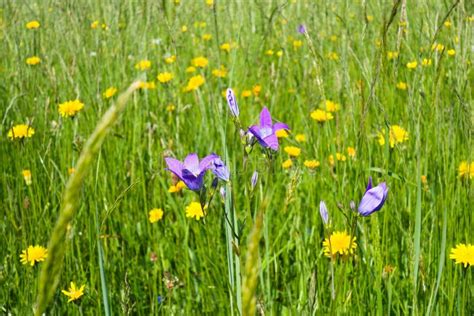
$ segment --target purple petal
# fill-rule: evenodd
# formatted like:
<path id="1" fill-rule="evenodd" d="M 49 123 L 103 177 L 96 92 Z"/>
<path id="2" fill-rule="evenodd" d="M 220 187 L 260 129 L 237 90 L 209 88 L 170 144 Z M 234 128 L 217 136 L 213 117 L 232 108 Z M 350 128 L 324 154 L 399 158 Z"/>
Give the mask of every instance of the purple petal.
<path id="1" fill-rule="evenodd" d="M 263 141 L 267 146 L 276 151 L 277 151 L 279 147 L 278 140 L 277 136 L 275 134 L 271 134 L 271 135 L 264 138 Z"/>
<path id="2" fill-rule="evenodd" d="M 218 158 L 219 158 L 219 156 L 213 153 L 205 157 L 200 161 L 199 166 L 200 172 L 204 171 L 210 168 L 211 165 L 213 161 L 214 160 Z"/>
<path id="3" fill-rule="evenodd" d="M 383 205 L 387 197 L 387 193 L 388 191 L 385 185 L 379 185 L 367 191 L 364 195 L 359 205 L 358 211 L 362 216 L 367 216 L 380 209 Z"/>
<path id="4" fill-rule="evenodd" d="M 366 192 L 370 190 L 372 187 L 372 177 L 369 176 L 368 180 L 368 184 L 366 190 Z"/>
<path id="5" fill-rule="evenodd" d="M 328 210 L 327 209 L 326 205 L 324 201 L 320 201 L 320 214 L 323 221 L 325 225 L 327 225 L 329 220 Z"/>
<path id="6" fill-rule="evenodd" d="M 182 163 L 178 160 L 170 157 L 165 157 L 165 161 L 168 167 L 167 169 L 172 172 L 181 179 L 182 177 L 182 171 L 184 167 Z"/>
<path id="7" fill-rule="evenodd" d="M 261 127 L 268 126 L 272 126 L 272 120 L 271 115 L 267 107 L 264 107 L 261 112 L 260 115 L 260 125 Z"/>
<path id="8" fill-rule="evenodd" d="M 273 125 L 273 132 L 275 132 L 282 129 L 290 130 L 290 128 L 286 124 L 278 122 Z"/>
<path id="9" fill-rule="evenodd" d="M 256 186 L 258 179 L 258 172 L 255 170 L 251 178 L 251 183 L 252 189 Z"/>
<path id="10" fill-rule="evenodd" d="M 184 163 L 184 168 L 188 170 L 194 174 L 196 177 L 200 172 L 199 163 L 199 159 L 197 154 L 195 153 L 191 153 L 185 158 Z"/>
<path id="11" fill-rule="evenodd" d="M 200 173 L 198 176 L 194 175 L 190 170 L 184 169 L 183 171 L 183 175 L 182 180 L 190 190 L 197 191 L 201 190 L 201 189 L 203 185 L 203 180 L 205 172 Z"/>
<path id="12" fill-rule="evenodd" d="M 260 127 L 255 125 L 254 125 L 249 128 L 249 132 L 257 138 L 257 139 L 261 139 L 260 131 Z"/>
<path id="13" fill-rule="evenodd" d="M 234 93 L 232 89 L 228 88 L 227 91 L 226 96 L 229 107 L 233 116 L 238 117 L 239 115 L 239 110 L 238 106 Z"/>
<path id="14" fill-rule="evenodd" d="M 230 177 L 230 172 L 228 168 L 221 159 L 221 158 L 217 156 L 212 162 L 211 166 L 210 167 L 213 173 L 220 179 L 224 181 L 228 181 Z"/>

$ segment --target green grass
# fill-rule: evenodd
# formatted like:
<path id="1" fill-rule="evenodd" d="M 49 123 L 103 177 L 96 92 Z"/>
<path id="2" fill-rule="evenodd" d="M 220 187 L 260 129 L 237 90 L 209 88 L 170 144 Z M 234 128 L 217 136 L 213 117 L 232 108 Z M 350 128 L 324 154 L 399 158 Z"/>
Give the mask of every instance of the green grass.
<path id="1" fill-rule="evenodd" d="M 249 297 L 244 277 L 254 277 L 249 267 L 257 267 L 255 311 L 271 315 L 390 314 L 470 315 L 474 313 L 473 267 L 463 268 L 448 257 L 451 249 L 460 243 L 474 243 L 472 179 L 458 177 L 459 163 L 473 160 L 473 5 L 468 1 L 408 1 L 397 6 L 391 1 L 216 1 L 213 9 L 203 1 L 118 1 L 0 0 L 0 117 L 2 124 L 0 131 L 0 312 L 15 315 L 31 314 L 37 298 L 42 262 L 33 267 L 21 264 L 19 254 L 30 245 L 48 245 L 60 209 L 70 167 L 75 166 L 89 136 L 117 96 L 107 101 L 101 94 L 112 85 L 122 92 L 136 79 L 156 82 L 156 89 L 135 92 L 95 158 L 81 188 L 79 206 L 66 235 L 64 264 L 47 314 L 62 315 L 134 314 L 238 314 Z M 167 193 L 172 181 L 163 158 L 171 155 L 181 160 L 191 151 L 203 156 L 215 151 L 224 158 L 232 174 L 225 201 L 216 194 L 203 221 L 186 218 L 185 207 L 199 197 L 187 189 L 181 194 Z M 353 256 L 333 263 L 323 254 L 322 243 L 326 235 L 319 212 L 319 200 L 326 200 L 333 229 L 351 231 L 339 206 L 348 213 L 350 201 L 360 202 L 370 175 L 376 184 L 386 180 L 389 190 L 387 202 L 380 211 L 358 221 L 356 232 L 358 248 Z M 243 128 L 255 124 L 263 106 L 267 106 L 275 119 L 286 123 L 293 129 L 289 137 L 280 140 L 280 149 L 271 165 L 256 146 L 247 159 L 222 92 L 230 86 L 236 91 Z M 409 132 L 409 140 L 392 148 L 378 144 L 378 132 L 390 125 L 399 125 Z M 342 105 L 333 120 L 319 125 L 309 115 L 328 98 Z M 13 125 L 30 122 L 37 133 L 24 141 L 10 140 L 6 135 Z M 74 119 L 60 117 L 57 104 L 78 98 L 86 105 Z M 73 304 L 60 292 L 72 282 L 86 285 L 85 295 Z M 289 170 L 280 165 L 288 158 L 282 147 L 296 145 L 303 150 Z M 194 74 L 185 73 L 192 57 L 208 57 L 210 65 Z M 190 77 L 201 72 L 207 82 L 195 92 L 182 92 Z M 164 219 L 151 225 L 147 213 L 154 207 L 164 209 Z M 158 72 L 170 71 L 176 76 L 166 87 L 155 80 Z M 327 157 L 341 151 L 348 157 L 331 168 Z M 148 58 L 153 64 L 149 71 L 136 71 L 134 64 Z M 306 159 L 316 159 L 322 164 L 313 173 L 302 164 Z M 263 88 L 258 96 L 242 97 L 242 92 L 259 84 Z M 223 64 L 229 71 L 226 78 L 215 78 L 211 72 Z M 26 30 L 25 23 L 36 19 L 42 24 L 38 30 Z M 41 64 L 29 67 L 24 61 L 34 55 L 41 57 Z M 250 181 L 254 169 L 260 173 L 257 187 L 252 191 Z M 31 170 L 32 184 L 27 186 L 21 174 L 24 169 Z M 223 42 L 236 43 L 228 54 L 218 48 Z M 297 26 L 303 22 L 308 30 L 307 36 L 297 33 Z M 432 43 L 443 43 L 445 51 L 431 51 Z M 347 156 L 347 146 L 356 148 L 356 159 Z M 108 29 L 89 27 L 96 20 L 107 25 Z M 176 54 L 176 63 L 165 64 L 164 57 Z M 299 144 L 294 136 L 304 133 L 308 141 Z M 409 86 L 404 92 L 395 87 L 401 80 Z M 422 58 L 432 58 L 432 66 L 422 67 Z M 406 63 L 418 60 L 417 69 L 407 69 Z M 400 52 L 394 61 L 386 57 L 390 51 Z M 301 48 L 293 48 L 293 40 L 302 40 Z M 167 288 L 165 280 L 175 280 L 173 289 Z M 263 215 L 261 226 L 255 224 L 260 211 Z M 339 60 L 329 59 L 330 52 L 338 53 Z M 333 281 L 336 289 L 334 301 L 330 290 Z M 202 35 L 211 33 L 212 39 L 204 42 Z M 175 111 L 167 112 L 167 105 L 175 104 Z M 427 185 L 421 183 L 421 175 L 427 175 Z M 455 56 L 448 56 L 447 49 L 455 49 Z"/>

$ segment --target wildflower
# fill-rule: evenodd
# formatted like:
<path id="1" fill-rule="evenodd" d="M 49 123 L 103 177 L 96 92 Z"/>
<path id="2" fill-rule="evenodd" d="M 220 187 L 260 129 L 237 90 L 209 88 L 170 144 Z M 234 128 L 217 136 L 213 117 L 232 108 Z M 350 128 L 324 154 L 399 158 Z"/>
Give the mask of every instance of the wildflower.
<path id="1" fill-rule="evenodd" d="M 304 162 L 304 166 L 305 166 L 310 169 L 314 169 L 320 166 L 320 162 L 316 160 L 305 160 Z"/>
<path id="2" fill-rule="evenodd" d="M 456 247 L 451 249 L 450 258 L 454 260 L 456 264 L 463 264 L 466 269 L 468 265 L 470 266 L 474 266 L 474 245 L 468 244 L 461 244 L 463 243 L 456 245 Z"/>
<path id="3" fill-rule="evenodd" d="M 153 209 L 149 211 L 149 219 L 150 223 L 154 223 L 157 222 L 163 218 L 163 210 L 160 208 L 153 208 Z"/>
<path id="4" fill-rule="evenodd" d="M 398 84 L 397 82 L 396 88 L 400 90 L 406 90 L 407 88 L 407 84 L 404 82 L 399 82 Z"/>
<path id="5" fill-rule="evenodd" d="M 84 294 L 85 285 L 83 285 L 79 288 L 77 288 L 75 283 L 74 282 L 70 282 L 70 286 L 68 290 L 62 290 L 61 292 L 69 298 L 68 301 L 69 302 L 75 301 L 76 300 L 83 296 Z"/>
<path id="6" fill-rule="evenodd" d="M 221 50 L 226 52 L 229 53 L 231 49 L 231 47 L 230 43 L 224 43 L 220 45 L 220 48 Z"/>
<path id="7" fill-rule="evenodd" d="M 38 29 L 40 26 L 40 22 L 36 20 L 33 20 L 31 21 L 26 24 L 26 28 L 29 29 Z"/>
<path id="8" fill-rule="evenodd" d="M 250 90 L 243 90 L 241 96 L 244 98 L 250 97 L 252 95 L 252 91 Z"/>
<path id="9" fill-rule="evenodd" d="M 389 51 L 388 53 L 387 51 L 387 56 L 388 60 L 393 60 L 397 58 L 398 58 L 399 54 L 397 51 Z"/>
<path id="10" fill-rule="evenodd" d="M 289 131 L 289 127 L 283 123 L 277 123 L 273 124 L 272 121 L 271 114 L 265 106 L 260 114 L 260 125 L 254 125 L 249 128 L 249 132 L 256 138 L 262 147 L 271 149 L 277 151 L 279 146 L 277 136 L 274 134 L 279 130 L 285 129 Z"/>
<path id="11" fill-rule="evenodd" d="M 339 60 L 339 55 L 335 52 L 330 52 L 327 56 L 329 60 L 331 60 L 335 61 Z"/>
<path id="12" fill-rule="evenodd" d="M 139 81 L 138 83 L 138 87 L 139 89 L 148 90 L 152 90 L 156 88 L 156 86 L 155 82 L 152 81 L 148 82 Z"/>
<path id="13" fill-rule="evenodd" d="M 456 52 L 454 49 L 449 49 L 447 52 L 448 55 L 452 57 L 453 56 L 455 56 Z"/>
<path id="14" fill-rule="evenodd" d="M 178 160 L 170 157 L 166 157 L 165 160 L 168 168 L 167 169 L 177 176 L 180 180 L 184 182 L 188 188 L 194 191 L 199 191 L 203 186 L 203 179 L 205 174 L 207 170 L 211 168 L 211 164 L 212 164 L 214 160 L 220 156 L 213 154 L 204 157 L 200 162 L 197 153 L 191 153 L 184 159 L 184 163 Z"/>
<path id="15" fill-rule="evenodd" d="M 74 174 L 76 170 L 75 169 L 74 167 L 69 167 L 68 170 L 68 174 L 70 175 Z"/>
<path id="16" fill-rule="evenodd" d="M 340 105 L 339 104 L 334 102 L 330 100 L 326 100 L 325 103 L 325 108 L 327 112 L 335 112 L 339 110 L 340 109 Z"/>
<path id="17" fill-rule="evenodd" d="M 173 112 L 176 108 L 174 104 L 168 104 L 166 108 L 166 111 L 169 112 Z"/>
<path id="18" fill-rule="evenodd" d="M 286 146 L 285 148 L 284 146 L 284 151 L 291 157 L 298 157 L 300 155 L 301 151 L 301 149 L 297 147 L 293 146 Z"/>
<path id="19" fill-rule="evenodd" d="M 205 68 L 208 64 L 208 59 L 202 56 L 200 56 L 193 59 L 192 59 L 191 63 L 194 67 Z"/>
<path id="20" fill-rule="evenodd" d="M 305 142 L 306 142 L 306 138 L 305 134 L 298 134 L 295 136 L 295 140 L 300 143 Z"/>
<path id="21" fill-rule="evenodd" d="M 186 73 L 194 73 L 196 70 L 196 68 L 192 66 L 190 66 L 186 68 Z"/>
<path id="22" fill-rule="evenodd" d="M 251 180 L 251 185 L 252 189 L 255 188 L 256 185 L 258 180 L 258 172 L 255 170 L 252 175 Z"/>
<path id="23" fill-rule="evenodd" d="M 188 29 L 186 25 L 182 25 L 184 26 L 181 26 L 181 32 L 184 33 L 188 31 Z"/>
<path id="24" fill-rule="evenodd" d="M 354 158 L 355 158 L 356 152 L 355 148 L 351 147 L 347 147 L 347 153 L 349 157 Z"/>
<path id="25" fill-rule="evenodd" d="M 252 88 L 252 93 L 253 93 L 255 97 L 259 96 L 260 93 L 262 88 L 261 89 L 261 85 L 257 84 Z"/>
<path id="26" fill-rule="evenodd" d="M 176 56 L 174 55 L 170 55 L 172 56 L 165 57 L 165 61 L 167 64 L 171 64 L 175 62 L 176 60 Z"/>
<path id="27" fill-rule="evenodd" d="M 306 28 L 304 24 L 300 24 L 298 27 L 297 31 L 299 32 L 297 33 L 304 34 L 307 32 Z"/>
<path id="28" fill-rule="evenodd" d="M 99 27 L 100 23 L 97 19 L 96 21 L 93 21 L 90 26 L 92 30 L 93 29 L 97 29 Z"/>
<path id="29" fill-rule="evenodd" d="M 311 118 L 321 123 L 322 122 L 328 121 L 333 119 L 333 115 L 329 112 L 319 109 L 317 109 L 311 113 Z"/>
<path id="30" fill-rule="evenodd" d="M 112 98 L 117 92 L 117 88 L 113 87 L 108 88 L 103 94 L 103 97 L 107 99 Z"/>
<path id="31" fill-rule="evenodd" d="M 347 160 L 346 156 L 338 152 L 337 151 L 336 156 L 337 161 L 343 161 L 343 162 Z M 334 156 L 331 154 L 328 158 L 329 164 L 332 166 L 334 166 L 335 161 L 334 160 Z"/>
<path id="32" fill-rule="evenodd" d="M 214 4 L 214 0 L 206 0 L 206 4 L 210 7 L 212 7 Z"/>
<path id="33" fill-rule="evenodd" d="M 143 71 L 147 70 L 151 68 L 151 61 L 147 60 L 142 60 L 135 64 L 135 69 Z"/>
<path id="34" fill-rule="evenodd" d="M 203 76 L 199 75 L 191 77 L 187 85 L 184 90 L 186 92 L 196 90 L 202 85 L 205 83 L 205 80 Z"/>
<path id="35" fill-rule="evenodd" d="M 444 22 L 444 26 L 447 28 L 450 28 L 452 25 L 451 21 L 448 20 Z"/>
<path id="36" fill-rule="evenodd" d="M 370 176 L 369 179 L 368 184 L 364 195 L 361 200 L 359 204 L 358 211 L 362 216 L 368 216 L 377 211 L 381 209 L 384 204 L 388 194 L 388 188 L 385 182 L 380 183 L 377 187 L 372 187 L 372 179 Z"/>
<path id="37" fill-rule="evenodd" d="M 283 55 L 283 51 L 282 50 L 278 50 L 280 51 L 277 51 L 276 55 L 279 57 L 281 57 Z"/>
<path id="38" fill-rule="evenodd" d="M 372 15 L 368 15 L 366 16 L 367 22 L 372 22 L 374 18 Z"/>
<path id="39" fill-rule="evenodd" d="M 174 75 L 172 73 L 168 72 L 165 72 L 158 74 L 157 78 L 159 82 L 164 84 L 169 82 L 173 79 Z"/>
<path id="40" fill-rule="evenodd" d="M 221 159 L 220 157 L 214 154 L 214 158 L 209 166 L 209 168 L 214 175 L 219 179 L 225 181 L 229 181 L 230 177 L 230 172 L 228 168 Z"/>
<path id="41" fill-rule="evenodd" d="M 231 112 L 234 117 L 238 117 L 239 115 L 239 109 L 236 98 L 232 89 L 230 88 L 228 88 L 226 92 L 226 96 L 227 102 Z"/>
<path id="42" fill-rule="evenodd" d="M 353 253 L 357 246 L 355 241 L 356 237 L 351 238 L 345 231 L 341 232 L 336 230 L 331 236 L 323 241 L 323 251 L 326 256 L 330 258 L 335 258 L 336 254 L 343 255 L 349 255 Z"/>
<path id="43" fill-rule="evenodd" d="M 417 65 L 418 65 L 417 61 L 414 61 L 407 63 L 406 66 L 408 69 L 416 69 Z"/>
<path id="44" fill-rule="evenodd" d="M 221 78 L 225 78 L 226 77 L 228 72 L 226 68 L 222 65 L 220 66 L 222 67 L 213 70 L 212 73 L 215 77 Z"/>
<path id="45" fill-rule="evenodd" d="M 461 178 L 466 178 L 473 179 L 474 177 L 474 162 L 468 163 L 470 162 L 464 161 L 462 161 L 459 166 L 458 169 L 458 176 Z"/>
<path id="46" fill-rule="evenodd" d="M 269 49 L 265 51 L 265 55 L 269 56 L 273 56 L 274 52 L 272 49 Z"/>
<path id="47" fill-rule="evenodd" d="M 425 175 L 421 175 L 421 183 L 426 186 L 427 184 L 427 176 Z"/>
<path id="48" fill-rule="evenodd" d="M 73 117 L 79 112 L 83 109 L 84 105 L 82 102 L 77 99 L 76 100 L 72 100 L 59 104 L 58 109 L 59 112 L 62 117 Z"/>
<path id="49" fill-rule="evenodd" d="M 281 130 L 276 131 L 275 136 L 276 134 L 277 138 L 287 138 L 289 135 L 287 131 L 283 129 Z"/>
<path id="50" fill-rule="evenodd" d="M 409 136 L 407 131 L 401 127 L 397 125 L 391 125 L 390 128 L 389 142 L 391 148 L 394 148 L 395 144 L 402 143 L 408 140 Z M 385 145 L 385 130 L 381 130 L 383 131 L 378 133 L 378 141 L 381 146 Z"/>
<path id="51" fill-rule="evenodd" d="M 7 137 L 13 140 L 18 138 L 19 139 L 28 138 L 32 137 L 35 133 L 35 130 L 29 125 L 23 124 L 19 124 L 14 126 L 8 131 Z"/>
<path id="52" fill-rule="evenodd" d="M 26 59 L 26 64 L 31 65 L 36 65 L 40 63 L 41 63 L 41 59 L 40 58 L 36 56 L 33 56 Z"/>
<path id="53" fill-rule="evenodd" d="M 303 44 L 304 43 L 300 40 L 297 40 L 293 41 L 293 48 L 296 49 L 300 48 Z"/>
<path id="54" fill-rule="evenodd" d="M 186 217 L 190 218 L 194 218 L 193 217 L 197 220 L 200 220 L 200 218 L 204 217 L 204 213 L 201 204 L 197 202 L 191 202 L 186 208 Z"/>
<path id="55" fill-rule="evenodd" d="M 328 210 L 327 209 L 326 205 L 324 201 L 320 201 L 320 214 L 324 224 L 327 225 L 329 220 Z"/>
<path id="56" fill-rule="evenodd" d="M 24 169 L 26 170 L 22 170 L 22 174 L 25 182 L 28 186 L 32 184 L 31 175 L 31 171 L 28 169 Z"/>
<path id="57" fill-rule="evenodd" d="M 45 260 L 47 256 L 47 249 L 41 246 L 36 245 L 38 246 L 30 246 L 25 250 L 22 251 L 22 254 L 20 254 L 20 260 L 22 264 L 27 264 L 29 263 L 32 267 L 37 262 L 41 262 Z"/>
<path id="58" fill-rule="evenodd" d="M 205 41 L 210 41 L 212 39 L 212 35 L 208 33 L 204 34 L 203 33 L 202 39 Z"/>
<path id="59" fill-rule="evenodd" d="M 425 66 L 426 67 L 431 65 L 432 63 L 432 59 L 430 59 L 424 58 L 422 61 L 422 66 Z"/>
<path id="60" fill-rule="evenodd" d="M 282 167 L 285 169 L 289 169 L 291 166 L 292 168 L 293 162 L 291 159 L 288 159 L 286 160 L 282 163 Z"/>
<path id="61" fill-rule="evenodd" d="M 442 44 L 438 43 L 434 43 L 432 46 L 432 50 L 435 51 L 440 52 L 444 50 L 445 48 L 446 47 Z"/>
<path id="62" fill-rule="evenodd" d="M 170 188 L 168 190 L 169 193 L 176 193 L 182 191 L 182 189 L 186 188 L 186 184 L 182 181 L 180 180 L 174 185 L 170 186 Z"/>

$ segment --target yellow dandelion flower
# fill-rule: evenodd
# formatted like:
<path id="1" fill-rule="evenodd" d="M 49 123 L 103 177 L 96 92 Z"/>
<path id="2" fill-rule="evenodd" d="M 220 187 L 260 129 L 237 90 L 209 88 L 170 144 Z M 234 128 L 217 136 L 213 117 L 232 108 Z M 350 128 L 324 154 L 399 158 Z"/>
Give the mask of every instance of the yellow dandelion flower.
<path id="1" fill-rule="evenodd" d="M 432 59 L 430 59 L 424 58 L 422 61 L 422 66 L 426 67 L 431 66 L 432 62 Z"/>
<path id="2" fill-rule="evenodd" d="M 321 122 L 325 122 L 333 119 L 333 115 L 329 112 L 319 109 L 315 110 L 316 111 L 311 112 L 311 118 L 321 123 Z"/>
<path id="3" fill-rule="evenodd" d="M 326 256 L 330 258 L 335 258 L 337 254 L 342 255 L 349 255 L 353 254 L 355 249 L 356 249 L 357 245 L 355 241 L 356 237 L 351 238 L 345 231 L 343 232 L 335 231 L 331 236 L 323 241 L 323 251 Z"/>
<path id="4" fill-rule="evenodd" d="M 299 49 L 303 44 L 304 43 L 300 40 L 294 40 L 292 44 L 293 44 L 293 48 L 295 49 Z"/>
<path id="5" fill-rule="evenodd" d="M 173 112 L 176 108 L 174 104 L 168 104 L 166 108 L 166 111 L 169 112 Z"/>
<path id="6" fill-rule="evenodd" d="M 251 96 L 252 95 L 252 91 L 250 90 L 243 90 L 241 95 L 243 98 L 247 98 Z"/>
<path id="7" fill-rule="evenodd" d="M 456 55 L 456 51 L 453 49 L 449 49 L 447 52 L 448 55 L 451 56 L 451 57 Z"/>
<path id="8" fill-rule="evenodd" d="M 97 29 L 99 27 L 100 23 L 98 20 L 96 20 L 92 22 L 90 26 L 91 29 Z"/>
<path id="9" fill-rule="evenodd" d="M 191 218 L 195 218 L 196 220 L 200 220 L 200 218 L 204 217 L 204 213 L 201 204 L 197 202 L 191 202 L 186 208 L 186 217 Z"/>
<path id="10" fill-rule="evenodd" d="M 118 91 L 117 88 L 113 87 L 109 87 L 103 94 L 103 96 L 105 99 L 109 99 L 113 97 L 117 92 Z"/>
<path id="11" fill-rule="evenodd" d="M 192 59 L 191 63 L 194 67 L 205 68 L 208 64 L 208 59 L 202 56 L 200 56 L 193 59 Z"/>
<path id="12" fill-rule="evenodd" d="M 20 260 L 22 264 L 30 264 L 30 266 L 34 266 L 36 262 L 40 262 L 44 261 L 47 257 L 47 249 L 41 246 L 35 245 L 37 246 L 30 246 L 25 250 L 22 251 L 22 254 L 20 254 Z"/>
<path id="13" fill-rule="evenodd" d="M 182 25 L 184 26 L 181 26 L 181 32 L 184 33 L 188 31 L 188 27 L 186 25 Z"/>
<path id="14" fill-rule="evenodd" d="M 26 59 L 26 64 L 31 65 L 36 65 L 40 63 L 41 63 L 41 59 L 40 58 L 36 56 L 33 56 Z"/>
<path id="15" fill-rule="evenodd" d="M 402 90 L 406 90 L 407 88 L 407 83 L 400 81 L 402 82 L 398 82 L 396 86 L 397 89 Z"/>
<path id="16" fill-rule="evenodd" d="M 147 60 L 142 60 L 135 64 L 135 69 L 143 71 L 147 70 L 151 68 L 151 61 Z"/>
<path id="17" fill-rule="evenodd" d="M 192 66 L 190 66 L 186 68 L 186 73 L 194 73 L 196 70 L 196 68 Z"/>
<path id="18" fill-rule="evenodd" d="M 163 210 L 160 208 L 153 208 L 153 209 L 149 211 L 149 221 L 150 223 L 154 223 L 157 222 L 163 218 Z"/>
<path id="19" fill-rule="evenodd" d="M 76 169 L 73 167 L 69 167 L 68 170 L 68 174 L 71 175 L 75 173 Z"/>
<path id="20" fill-rule="evenodd" d="M 444 50 L 445 48 L 446 47 L 442 44 L 440 43 L 434 43 L 432 46 L 432 50 L 435 51 L 440 52 Z"/>
<path id="21" fill-rule="evenodd" d="M 231 47 L 230 43 L 226 43 L 228 42 L 221 44 L 220 47 L 221 50 L 226 52 L 229 53 L 231 49 Z"/>
<path id="22" fill-rule="evenodd" d="M 22 174 L 25 182 L 28 186 L 32 184 L 32 182 L 31 171 L 28 169 L 24 169 L 26 170 L 22 170 Z"/>
<path id="23" fill-rule="evenodd" d="M 351 147 L 347 147 L 347 153 L 350 158 L 355 158 L 356 154 L 356 152 L 355 148 Z"/>
<path id="24" fill-rule="evenodd" d="M 397 58 L 398 58 L 399 54 L 397 51 L 390 51 L 388 52 L 387 53 L 387 57 L 389 60 L 393 60 Z"/>
<path id="25" fill-rule="evenodd" d="M 174 55 L 170 55 L 172 56 L 165 57 L 165 61 L 167 64 L 171 64 L 175 62 L 176 60 L 176 56 Z"/>
<path id="26" fill-rule="evenodd" d="M 375 18 L 371 15 L 367 15 L 366 18 L 368 22 L 372 22 L 374 19 Z"/>
<path id="27" fill-rule="evenodd" d="M 391 149 L 392 148 L 396 145 L 394 144 L 402 143 L 408 140 L 409 139 L 409 135 L 407 131 L 401 127 L 397 125 L 391 125 L 390 128 L 389 141 Z M 378 133 L 378 141 L 381 146 L 385 145 L 385 129 Z"/>
<path id="28" fill-rule="evenodd" d="M 281 50 L 277 51 L 276 55 L 279 57 L 282 57 L 283 56 L 283 52 L 284 51 Z"/>
<path id="29" fill-rule="evenodd" d="M 58 111 L 62 117 L 73 117 L 79 112 L 83 109 L 84 105 L 82 102 L 77 99 L 75 100 L 67 101 L 58 105 Z"/>
<path id="30" fill-rule="evenodd" d="M 203 76 L 202 75 L 199 75 L 191 77 L 187 85 L 184 90 L 185 92 L 189 92 L 195 90 L 196 90 L 205 83 L 205 80 Z"/>
<path id="31" fill-rule="evenodd" d="M 343 162 L 347 160 L 346 156 L 345 155 L 338 152 L 337 151 L 336 156 L 337 161 L 341 161 Z M 332 166 L 334 166 L 335 161 L 334 160 L 334 156 L 331 154 L 328 158 L 329 164 Z"/>
<path id="32" fill-rule="evenodd" d="M 217 77 L 218 78 L 224 78 L 226 77 L 228 72 L 226 68 L 222 65 L 221 66 L 221 67 L 212 71 L 213 76 Z"/>
<path id="33" fill-rule="evenodd" d="M 14 139 L 19 139 L 28 138 L 32 137 L 35 133 L 35 131 L 31 126 L 24 124 L 19 124 L 14 126 L 7 132 L 7 137 L 13 140 Z"/>
<path id="34" fill-rule="evenodd" d="M 176 193 L 182 191 L 185 187 L 186 189 L 186 184 L 182 181 L 178 181 L 175 185 L 171 185 L 169 189 L 168 190 L 169 193 Z"/>
<path id="35" fill-rule="evenodd" d="M 327 100 L 323 103 L 325 104 L 325 108 L 327 112 L 336 112 L 340 109 L 340 105 L 337 103 L 330 100 Z"/>
<path id="36" fill-rule="evenodd" d="M 305 134 L 298 134 L 295 136 L 295 140 L 300 143 L 306 142 L 306 138 Z"/>
<path id="37" fill-rule="evenodd" d="M 413 62 L 408 62 L 406 65 L 407 68 L 410 69 L 416 69 L 418 64 L 418 62 L 416 61 L 411 61 Z"/>
<path id="38" fill-rule="evenodd" d="M 474 179 L 474 162 L 468 163 L 470 162 L 464 161 L 462 161 L 459 166 L 458 169 L 458 176 L 461 178 L 465 178 Z"/>
<path id="39" fill-rule="evenodd" d="M 305 160 L 304 162 L 304 166 L 310 169 L 314 169 L 320 166 L 320 162 L 316 160 Z"/>
<path id="40" fill-rule="evenodd" d="M 259 93 L 260 95 L 262 89 L 261 85 L 257 84 L 252 88 L 252 92 L 255 97 L 259 96 Z"/>
<path id="41" fill-rule="evenodd" d="M 165 72 L 158 74 L 157 78 L 160 83 L 167 83 L 171 81 L 174 77 L 174 75 L 172 73 L 168 72 Z"/>
<path id="42" fill-rule="evenodd" d="M 330 52 L 327 56 L 329 60 L 338 61 L 339 59 L 339 55 L 335 52 Z"/>
<path id="43" fill-rule="evenodd" d="M 297 147 L 293 146 L 286 146 L 285 148 L 284 146 L 284 151 L 291 157 L 298 157 L 300 155 L 301 151 L 301 149 Z"/>
<path id="44" fill-rule="evenodd" d="M 70 282 L 70 286 L 68 290 L 62 290 L 61 292 L 69 298 L 67 302 L 71 302 L 76 300 L 83 296 L 84 294 L 85 285 L 83 285 L 79 288 L 77 288 L 75 283 L 74 282 Z"/>
<path id="45" fill-rule="evenodd" d="M 33 20 L 31 21 L 26 24 L 26 28 L 29 29 L 38 29 L 40 26 L 40 22 L 36 20 Z"/>
<path id="46" fill-rule="evenodd" d="M 279 130 L 275 132 L 275 134 L 277 137 L 278 138 L 287 138 L 289 135 L 287 131 L 282 129 L 283 130 Z"/>
<path id="47" fill-rule="evenodd" d="M 203 33 L 202 39 L 205 41 L 210 41 L 212 39 L 212 35 L 208 33 L 204 34 Z"/>
<path id="48" fill-rule="evenodd" d="M 421 178 L 421 182 L 423 185 L 427 185 L 427 176 L 426 175 L 422 175 Z"/>
<path id="49" fill-rule="evenodd" d="M 474 245 L 468 244 L 461 244 L 463 243 L 456 245 L 456 247 L 451 249 L 450 258 L 454 260 L 456 264 L 463 264 L 464 268 L 467 268 L 468 264 L 470 266 L 474 266 Z"/>
<path id="50" fill-rule="evenodd" d="M 288 159 L 282 163 L 282 168 L 287 169 L 288 169 L 293 166 L 293 161 L 290 159 Z"/>
<path id="51" fill-rule="evenodd" d="M 206 0 L 206 4 L 210 7 L 212 7 L 214 4 L 214 0 Z"/>
<path id="52" fill-rule="evenodd" d="M 265 51 L 265 55 L 269 56 L 273 56 L 274 52 L 272 49 L 269 49 Z"/>
<path id="53" fill-rule="evenodd" d="M 444 22 L 444 25 L 446 28 L 450 28 L 452 26 L 452 22 L 448 20 Z"/>

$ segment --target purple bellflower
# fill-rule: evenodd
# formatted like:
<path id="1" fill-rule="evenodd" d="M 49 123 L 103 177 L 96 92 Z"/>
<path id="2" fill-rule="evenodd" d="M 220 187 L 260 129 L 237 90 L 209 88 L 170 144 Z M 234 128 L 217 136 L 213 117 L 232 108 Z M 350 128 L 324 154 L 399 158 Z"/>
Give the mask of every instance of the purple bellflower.
<path id="1" fill-rule="evenodd" d="M 273 124 L 272 121 L 271 115 L 268 109 L 264 107 L 260 114 L 260 125 L 254 125 L 249 128 L 249 132 L 257 139 L 261 146 L 265 148 L 269 148 L 275 151 L 279 149 L 278 139 L 275 133 L 279 130 L 285 129 L 289 131 L 289 127 L 283 123 L 277 123 Z"/>
<path id="2" fill-rule="evenodd" d="M 236 98 L 232 89 L 228 88 L 226 92 L 226 98 L 230 109 L 232 114 L 234 117 L 238 117 L 239 115 L 239 109 Z"/>
<path id="3" fill-rule="evenodd" d="M 305 34 L 306 32 L 306 28 L 304 24 L 300 24 L 298 27 L 298 32 L 301 34 Z"/>
<path id="4" fill-rule="evenodd" d="M 369 181 L 364 195 L 361 200 L 358 208 L 358 212 L 363 216 L 368 216 L 377 211 L 381 209 L 384 204 L 388 194 L 388 188 L 385 182 L 380 183 L 377 187 L 372 187 L 372 179 L 373 178 L 369 177 Z"/>
<path id="5" fill-rule="evenodd" d="M 320 214 L 323 221 L 325 225 L 327 225 L 329 221 L 329 217 L 328 212 L 326 205 L 324 201 L 320 201 Z"/>
<path id="6" fill-rule="evenodd" d="M 218 155 L 212 154 L 216 157 L 214 158 L 209 166 L 209 168 L 218 179 L 228 182 L 230 177 L 230 172 L 228 168 L 224 163 Z"/>
<path id="7" fill-rule="evenodd" d="M 195 191 L 199 191 L 202 189 L 204 176 L 207 170 L 211 168 L 211 165 L 216 158 L 220 158 L 216 154 L 212 154 L 205 157 L 200 161 L 196 153 L 191 153 L 185 158 L 183 162 L 173 158 L 167 157 L 165 159 L 168 168 L 167 169 L 176 175 L 179 179 L 183 181 L 189 189 Z"/>

